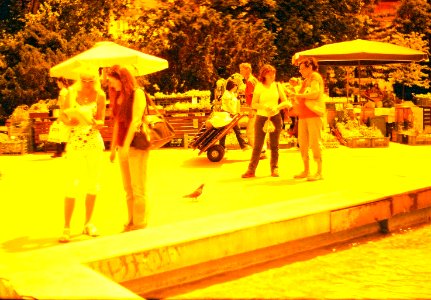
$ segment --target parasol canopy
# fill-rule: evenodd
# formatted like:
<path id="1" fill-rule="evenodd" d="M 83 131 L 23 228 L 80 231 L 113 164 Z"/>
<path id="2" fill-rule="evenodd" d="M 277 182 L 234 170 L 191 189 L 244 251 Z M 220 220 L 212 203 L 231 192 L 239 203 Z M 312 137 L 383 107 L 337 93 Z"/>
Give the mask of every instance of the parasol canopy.
<path id="1" fill-rule="evenodd" d="M 357 39 L 357 40 L 328 44 L 317 48 L 295 53 L 292 59 L 292 64 L 297 64 L 302 58 L 309 57 L 314 57 L 319 63 L 319 65 L 374 65 L 400 63 L 405 63 L 427 61 L 429 56 L 424 52 L 405 47 L 400 46 L 389 43 Z"/>
<path id="2" fill-rule="evenodd" d="M 50 69 L 50 76 L 55 77 L 62 77 L 76 80 L 79 76 L 80 69 L 89 67 L 97 69 L 101 67 L 110 67 L 117 64 L 129 68 L 135 76 L 141 76 L 153 73 L 168 68 L 168 61 L 164 59 L 154 56 L 129 48 L 117 44 L 112 42 L 105 41 L 96 43 L 93 47 L 55 66 Z"/>

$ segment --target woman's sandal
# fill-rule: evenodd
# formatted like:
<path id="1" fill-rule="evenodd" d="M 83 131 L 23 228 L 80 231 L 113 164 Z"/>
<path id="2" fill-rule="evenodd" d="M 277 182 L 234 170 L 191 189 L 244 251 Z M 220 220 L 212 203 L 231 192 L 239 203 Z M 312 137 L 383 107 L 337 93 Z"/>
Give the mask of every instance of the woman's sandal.
<path id="1" fill-rule="evenodd" d="M 124 228 L 123 232 L 127 232 L 141 229 L 145 229 L 147 226 L 147 224 L 136 225 L 134 224 L 126 224 L 125 226 L 124 224 Z"/>
<path id="2" fill-rule="evenodd" d="M 63 233 L 61 237 L 60 237 L 58 241 L 61 243 L 65 243 L 70 242 L 71 238 L 70 230 L 69 228 L 65 228 L 63 231 Z"/>
<path id="3" fill-rule="evenodd" d="M 123 232 L 128 232 L 132 230 L 133 224 L 125 224 L 124 227 Z"/>
<path id="4" fill-rule="evenodd" d="M 89 236 L 94 237 L 99 236 L 99 234 L 97 229 L 94 224 L 88 223 L 90 224 L 85 225 L 83 232 L 83 234 L 85 234 Z"/>

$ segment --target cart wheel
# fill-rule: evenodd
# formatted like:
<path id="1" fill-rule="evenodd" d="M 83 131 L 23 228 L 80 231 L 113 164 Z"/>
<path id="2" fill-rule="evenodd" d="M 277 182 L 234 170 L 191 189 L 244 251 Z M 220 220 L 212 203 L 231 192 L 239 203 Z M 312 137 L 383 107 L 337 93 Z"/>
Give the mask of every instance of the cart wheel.
<path id="1" fill-rule="evenodd" d="M 207 151 L 207 155 L 208 159 L 212 162 L 219 162 L 224 156 L 225 151 L 224 147 L 218 144 L 210 147 Z"/>

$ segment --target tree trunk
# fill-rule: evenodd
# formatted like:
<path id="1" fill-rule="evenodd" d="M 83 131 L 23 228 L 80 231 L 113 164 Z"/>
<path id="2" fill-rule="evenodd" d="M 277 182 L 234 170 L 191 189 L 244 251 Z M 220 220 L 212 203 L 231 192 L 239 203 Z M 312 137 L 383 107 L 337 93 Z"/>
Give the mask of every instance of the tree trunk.
<path id="1" fill-rule="evenodd" d="M 41 0 L 31 0 L 30 12 L 33 14 L 36 14 L 39 8 Z"/>

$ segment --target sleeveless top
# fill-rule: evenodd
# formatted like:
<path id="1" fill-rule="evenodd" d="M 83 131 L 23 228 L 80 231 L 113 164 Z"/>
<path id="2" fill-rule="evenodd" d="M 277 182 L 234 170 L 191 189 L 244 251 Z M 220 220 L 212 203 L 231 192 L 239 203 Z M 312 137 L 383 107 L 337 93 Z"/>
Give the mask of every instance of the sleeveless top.
<path id="1" fill-rule="evenodd" d="M 305 101 L 300 101 L 296 107 L 298 115 L 299 118 L 302 119 L 319 117 L 319 115 L 314 112 L 306 106 Z M 310 88 L 311 86 L 311 82 L 315 80 L 319 82 L 320 98 L 323 93 L 324 88 L 323 81 L 323 80 L 320 74 L 316 72 L 313 72 L 311 76 L 310 80 L 305 80 L 303 81 L 303 85 L 300 92 L 304 92 L 306 88 Z"/>
<path id="2" fill-rule="evenodd" d="M 103 152 L 105 148 L 103 139 L 99 131 L 99 130 L 93 128 L 92 125 L 79 125 L 75 126 L 70 126 L 70 136 L 66 146 L 66 152 L 71 152 L 75 151 L 82 152 L 88 152 L 92 151 Z M 97 101 L 100 94 L 97 94 L 95 101 L 88 103 L 90 104 L 80 105 L 76 100 L 77 96 L 77 92 L 74 91 L 73 93 L 70 93 L 70 107 L 76 109 L 84 111 L 90 110 L 94 118 L 97 111 Z"/>
<path id="3" fill-rule="evenodd" d="M 270 86 L 269 88 L 265 86 L 260 82 L 256 85 L 254 92 L 254 94 L 259 96 L 259 103 L 262 104 L 266 104 L 271 106 L 275 106 L 279 104 L 278 103 L 280 97 L 277 82 L 274 81 Z M 259 110 L 258 108 L 256 114 L 262 116 L 269 117 L 268 113 L 265 109 L 261 108 Z M 272 116 L 276 115 L 279 113 L 277 112 L 271 115 Z"/>

